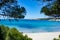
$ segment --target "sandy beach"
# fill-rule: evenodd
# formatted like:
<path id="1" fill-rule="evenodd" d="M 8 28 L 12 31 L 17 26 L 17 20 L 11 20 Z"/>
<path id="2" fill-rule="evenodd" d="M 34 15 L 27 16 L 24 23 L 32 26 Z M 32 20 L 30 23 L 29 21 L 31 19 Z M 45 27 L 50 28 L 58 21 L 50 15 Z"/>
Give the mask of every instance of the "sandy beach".
<path id="1" fill-rule="evenodd" d="M 39 33 L 24 33 L 24 35 L 27 34 L 28 36 L 29 37 L 33 39 L 34 40 L 53 40 L 53 38 L 58 38 L 58 37 L 60 33 L 60 32 L 43 32 Z"/>

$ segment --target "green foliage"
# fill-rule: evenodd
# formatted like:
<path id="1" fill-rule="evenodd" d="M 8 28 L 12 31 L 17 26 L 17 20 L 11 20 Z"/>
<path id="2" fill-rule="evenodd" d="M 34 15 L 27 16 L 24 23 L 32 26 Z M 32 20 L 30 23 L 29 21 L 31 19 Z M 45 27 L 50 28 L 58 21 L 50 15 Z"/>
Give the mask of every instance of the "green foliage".
<path id="1" fill-rule="evenodd" d="M 60 34 L 58 38 L 54 38 L 53 40 L 60 40 Z"/>
<path id="2" fill-rule="evenodd" d="M 5 25 L 0 25 L 0 40 L 5 40 L 7 32 L 8 29 L 9 31 L 9 28 L 4 26 Z"/>
<path id="3" fill-rule="evenodd" d="M 2 15 L 0 12 L 0 15 L 5 16 L 8 18 L 16 18 L 14 19 L 20 18 L 24 18 L 26 14 L 26 11 L 24 7 L 20 7 L 20 5 L 18 5 L 17 0 L 0 0 L 0 10 L 2 11 Z"/>
<path id="4" fill-rule="evenodd" d="M 22 32 L 20 32 L 15 28 L 9 28 L 3 25 L 0 25 L 0 33 L 1 31 L 0 36 L 0 40 L 33 40 L 26 35 L 24 36 Z"/>
<path id="5" fill-rule="evenodd" d="M 54 17 L 60 17 L 60 0 L 49 0 L 49 2 L 48 3 L 46 6 L 42 7 L 41 13 L 42 12 L 46 15 Z M 48 1 L 48 0 L 45 0 L 47 1 Z"/>

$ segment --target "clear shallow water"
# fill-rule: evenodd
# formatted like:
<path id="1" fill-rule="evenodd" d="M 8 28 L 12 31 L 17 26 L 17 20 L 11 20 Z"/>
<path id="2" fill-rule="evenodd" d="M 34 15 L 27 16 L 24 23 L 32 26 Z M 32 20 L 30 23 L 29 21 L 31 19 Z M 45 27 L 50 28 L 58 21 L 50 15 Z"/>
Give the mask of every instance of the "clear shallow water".
<path id="1" fill-rule="evenodd" d="M 0 24 L 6 25 L 10 27 L 10 28 L 15 27 L 22 32 L 55 32 L 60 31 L 60 22 L 58 21 L 54 21 L 42 20 L 26 20 L 26 19 L 15 21 L 17 20 L 13 20 L 9 21 L 8 19 L 5 20 L 1 19 Z"/>

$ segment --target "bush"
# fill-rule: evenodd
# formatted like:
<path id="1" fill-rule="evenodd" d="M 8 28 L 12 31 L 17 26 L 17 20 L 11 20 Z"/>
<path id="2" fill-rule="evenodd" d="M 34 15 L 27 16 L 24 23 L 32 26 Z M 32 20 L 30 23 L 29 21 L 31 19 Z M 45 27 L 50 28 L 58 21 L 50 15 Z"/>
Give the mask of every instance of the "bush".
<path id="1" fill-rule="evenodd" d="M 6 26 L 2 25 L 0 25 L 0 40 L 33 40 L 26 35 L 24 36 L 22 32 L 20 32 L 15 28 L 10 28 Z"/>

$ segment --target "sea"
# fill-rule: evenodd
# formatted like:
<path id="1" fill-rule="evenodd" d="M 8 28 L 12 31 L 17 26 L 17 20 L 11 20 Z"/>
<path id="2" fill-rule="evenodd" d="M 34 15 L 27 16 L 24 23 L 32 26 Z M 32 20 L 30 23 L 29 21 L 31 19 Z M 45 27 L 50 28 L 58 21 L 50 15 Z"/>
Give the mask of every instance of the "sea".
<path id="1" fill-rule="evenodd" d="M 21 32 L 27 33 L 26 32 L 30 33 L 43 32 L 60 32 L 60 21 L 55 21 L 43 20 L 37 20 L 25 19 L 18 19 L 20 20 L 10 19 L 11 20 L 7 19 L 0 19 L 0 25 L 4 25 L 10 27 L 11 28 L 15 28 Z"/>

